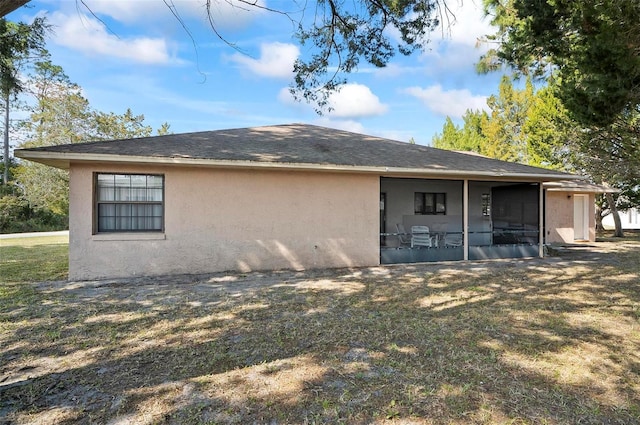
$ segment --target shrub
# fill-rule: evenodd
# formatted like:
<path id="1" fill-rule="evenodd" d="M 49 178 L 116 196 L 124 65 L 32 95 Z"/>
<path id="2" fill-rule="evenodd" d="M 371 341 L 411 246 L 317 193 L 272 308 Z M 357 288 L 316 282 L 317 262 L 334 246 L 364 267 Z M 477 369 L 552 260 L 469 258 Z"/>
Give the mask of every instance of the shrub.
<path id="1" fill-rule="evenodd" d="M 33 209 L 24 198 L 11 194 L 6 194 L 0 198 L 0 233 L 15 233 L 45 231 L 63 230 L 68 229 L 68 216 L 54 213 L 45 209 Z"/>

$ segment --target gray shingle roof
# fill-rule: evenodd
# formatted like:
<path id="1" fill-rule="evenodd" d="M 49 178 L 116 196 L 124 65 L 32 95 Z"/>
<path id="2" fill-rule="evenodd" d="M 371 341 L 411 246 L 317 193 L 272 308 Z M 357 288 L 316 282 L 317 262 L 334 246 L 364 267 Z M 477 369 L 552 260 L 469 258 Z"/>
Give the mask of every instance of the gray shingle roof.
<path id="1" fill-rule="evenodd" d="M 422 170 L 427 174 L 441 173 L 445 174 L 476 173 L 496 175 L 536 175 L 556 180 L 561 176 L 566 179 L 574 176 L 555 171 L 492 159 L 365 135 L 305 124 L 283 125 L 210 131 L 120 140 L 95 142 L 16 150 L 16 156 L 62 167 L 70 160 L 95 159 L 102 156 L 110 161 L 128 157 L 145 158 L 151 162 L 162 159 L 201 160 L 210 161 L 212 165 L 220 161 L 267 165 L 290 164 L 338 166 L 359 168 L 374 167 L 402 170 Z"/>

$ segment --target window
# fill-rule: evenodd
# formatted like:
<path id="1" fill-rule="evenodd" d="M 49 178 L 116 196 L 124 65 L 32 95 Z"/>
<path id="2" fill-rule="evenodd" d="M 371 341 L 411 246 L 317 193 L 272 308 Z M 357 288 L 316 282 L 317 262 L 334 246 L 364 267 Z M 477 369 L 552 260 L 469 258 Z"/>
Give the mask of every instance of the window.
<path id="1" fill-rule="evenodd" d="M 95 178 L 96 193 L 95 218 L 95 232 L 140 232 L 163 231 L 163 217 L 164 177 L 160 175 L 111 174 L 98 173 Z"/>
<path id="2" fill-rule="evenodd" d="M 482 214 L 485 218 L 486 217 L 490 216 L 491 212 L 490 207 L 490 194 L 488 193 L 483 193 L 481 196 L 481 200 Z"/>
<path id="3" fill-rule="evenodd" d="M 446 193 L 435 193 L 415 192 L 414 213 L 422 215 L 446 215 Z"/>

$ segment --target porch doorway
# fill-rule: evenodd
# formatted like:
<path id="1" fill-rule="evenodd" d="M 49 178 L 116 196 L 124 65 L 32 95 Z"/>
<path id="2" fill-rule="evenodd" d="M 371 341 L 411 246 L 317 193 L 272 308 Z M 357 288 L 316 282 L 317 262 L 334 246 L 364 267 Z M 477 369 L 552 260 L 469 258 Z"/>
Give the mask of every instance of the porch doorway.
<path id="1" fill-rule="evenodd" d="M 589 220 L 588 195 L 574 195 L 574 240 L 579 241 L 584 241 L 589 240 Z"/>

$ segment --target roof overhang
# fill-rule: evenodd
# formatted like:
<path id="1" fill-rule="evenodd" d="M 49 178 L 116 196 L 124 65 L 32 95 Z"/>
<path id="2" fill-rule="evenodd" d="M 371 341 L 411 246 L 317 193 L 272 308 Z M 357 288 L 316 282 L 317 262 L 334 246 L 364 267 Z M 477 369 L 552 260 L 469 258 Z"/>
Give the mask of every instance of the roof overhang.
<path id="1" fill-rule="evenodd" d="M 565 179 L 565 180 L 549 182 L 544 183 L 544 188 L 549 192 L 562 192 L 585 193 L 594 193 L 598 194 L 611 193 L 617 193 L 621 191 L 619 189 L 590 183 L 582 181 L 574 181 Z"/>
<path id="2" fill-rule="evenodd" d="M 129 164 L 202 167 L 232 169 L 249 169 L 328 172 L 343 173 L 374 174 L 387 177 L 445 178 L 491 180 L 496 179 L 525 181 L 548 182 L 572 179 L 585 179 L 581 176 L 574 176 L 563 173 L 520 173 L 493 171 L 473 171 L 445 168 L 412 168 L 373 166 L 356 166 L 331 164 L 269 162 L 229 160 L 222 160 L 187 157 L 161 157 L 103 154 L 72 153 L 15 149 L 15 156 L 24 159 L 63 169 L 69 169 L 72 163 Z"/>

